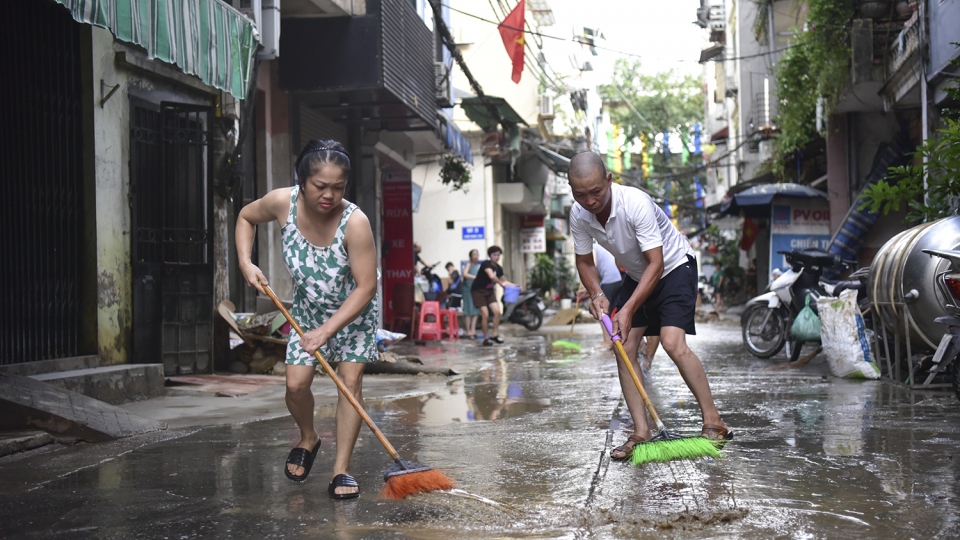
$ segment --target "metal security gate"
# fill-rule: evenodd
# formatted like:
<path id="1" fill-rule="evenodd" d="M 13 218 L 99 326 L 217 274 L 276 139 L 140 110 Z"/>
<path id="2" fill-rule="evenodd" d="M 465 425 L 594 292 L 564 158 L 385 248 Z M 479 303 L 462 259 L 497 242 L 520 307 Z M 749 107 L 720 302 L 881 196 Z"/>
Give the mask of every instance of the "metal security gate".
<path id="1" fill-rule="evenodd" d="M 182 104 L 162 103 L 158 106 L 132 99 L 131 124 L 131 176 L 133 235 L 133 350 L 135 363 L 163 363 L 166 375 L 212 372 L 213 298 L 212 224 L 211 162 L 209 140 L 209 108 Z"/>
<path id="2" fill-rule="evenodd" d="M 2 260 L 0 264 L 0 365 L 97 353 L 89 308 L 93 302 L 84 302 L 84 283 L 91 283 L 84 275 L 84 252 L 89 248 L 84 233 L 84 171 L 80 28 L 60 5 L 46 2 L 4 2 L 4 14 L 0 21 L 0 73 L 4 73 L 0 89 L 0 241 Z"/>

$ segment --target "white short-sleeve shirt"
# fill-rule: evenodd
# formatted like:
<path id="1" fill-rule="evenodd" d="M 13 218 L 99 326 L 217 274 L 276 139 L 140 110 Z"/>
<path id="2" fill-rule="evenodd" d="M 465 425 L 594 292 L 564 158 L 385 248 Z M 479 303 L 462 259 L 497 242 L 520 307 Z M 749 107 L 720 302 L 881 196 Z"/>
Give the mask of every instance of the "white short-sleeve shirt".
<path id="1" fill-rule="evenodd" d="M 570 225 L 574 240 L 575 254 L 580 255 L 592 254 L 594 240 L 608 250 L 624 268 L 628 276 L 638 282 L 647 266 L 643 252 L 659 247 L 663 248 L 664 276 L 687 261 L 687 256 L 691 251 L 688 241 L 674 226 L 662 209 L 658 207 L 648 195 L 638 189 L 613 183 L 611 187 L 611 211 L 605 227 L 601 226 L 594 215 L 582 207 L 579 203 L 575 203 L 570 212 Z"/>

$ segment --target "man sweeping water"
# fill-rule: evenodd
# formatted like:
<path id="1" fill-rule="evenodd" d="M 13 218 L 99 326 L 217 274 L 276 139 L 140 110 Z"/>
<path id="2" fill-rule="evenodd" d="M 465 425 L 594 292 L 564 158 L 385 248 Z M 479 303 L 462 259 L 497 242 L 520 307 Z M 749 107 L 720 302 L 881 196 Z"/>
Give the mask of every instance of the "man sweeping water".
<path id="1" fill-rule="evenodd" d="M 686 334 L 695 334 L 695 309 L 697 290 L 697 274 L 696 261 L 686 240 L 649 196 L 638 189 L 614 184 L 600 156 L 592 152 L 582 152 L 571 159 L 568 176 L 575 203 L 569 215 L 580 279 L 591 295 L 590 313 L 597 319 L 610 312 L 611 301 L 618 311 L 612 318 L 613 333 L 623 337 L 630 361 L 638 372 L 636 353 L 643 336 L 659 336 L 664 350 L 673 361 L 699 404 L 703 419 L 702 436 L 710 440 L 721 441 L 732 438 L 732 433 L 723 422 L 716 408 L 703 366 L 694 352 L 686 344 Z M 634 446 L 650 439 L 650 432 L 641 396 L 622 359 L 618 359 L 618 371 L 623 394 L 634 423 L 635 431 L 625 443 L 611 451 L 612 459 L 623 460 L 631 456 Z M 611 252 L 625 269 L 627 273 L 616 299 L 606 298 L 601 288 L 600 277 L 593 258 L 593 240 Z"/>

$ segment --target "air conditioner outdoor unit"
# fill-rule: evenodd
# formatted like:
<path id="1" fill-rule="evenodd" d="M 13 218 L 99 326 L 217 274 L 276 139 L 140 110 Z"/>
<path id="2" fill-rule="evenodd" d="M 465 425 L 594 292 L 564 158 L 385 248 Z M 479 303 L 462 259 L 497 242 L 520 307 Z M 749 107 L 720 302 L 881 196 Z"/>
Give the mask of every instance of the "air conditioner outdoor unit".
<path id="1" fill-rule="evenodd" d="M 436 98 L 438 107 L 445 108 L 453 106 L 451 95 L 451 68 L 447 67 L 444 62 L 435 62 Z"/>
<path id="2" fill-rule="evenodd" d="M 553 96 L 546 94 L 541 94 L 539 97 L 539 115 L 544 118 L 554 118 Z"/>

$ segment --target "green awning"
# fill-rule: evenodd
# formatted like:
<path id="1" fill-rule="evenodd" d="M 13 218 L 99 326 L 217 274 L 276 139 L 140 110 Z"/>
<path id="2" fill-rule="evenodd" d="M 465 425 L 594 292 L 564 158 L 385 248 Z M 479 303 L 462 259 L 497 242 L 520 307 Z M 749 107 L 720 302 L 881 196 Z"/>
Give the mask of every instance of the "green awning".
<path id="1" fill-rule="evenodd" d="M 460 105 L 469 119 L 477 124 L 485 131 L 492 131 L 496 130 L 499 123 L 498 119 L 493 118 L 485 103 L 478 97 L 466 97 L 461 99 Z M 500 114 L 507 123 L 528 125 L 523 119 L 507 102 L 504 98 L 496 97 L 488 95 L 484 98 L 496 107 Z"/>
<path id="2" fill-rule="evenodd" d="M 74 20 L 110 30 L 118 40 L 142 46 L 150 59 L 156 58 L 177 66 L 185 73 L 199 77 L 204 83 L 230 93 L 238 99 L 244 99 L 251 74 L 258 40 L 257 30 L 252 22 L 230 6 L 219 0 L 55 0 L 69 10 Z"/>

